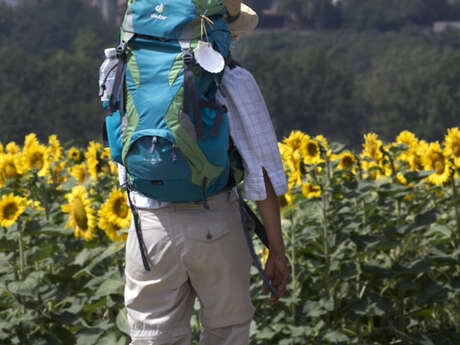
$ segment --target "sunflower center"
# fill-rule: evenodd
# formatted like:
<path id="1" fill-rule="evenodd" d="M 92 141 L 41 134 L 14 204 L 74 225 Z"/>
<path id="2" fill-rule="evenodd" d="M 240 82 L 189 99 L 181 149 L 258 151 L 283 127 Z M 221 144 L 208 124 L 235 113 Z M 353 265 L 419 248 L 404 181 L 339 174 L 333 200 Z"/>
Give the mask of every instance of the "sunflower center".
<path id="1" fill-rule="evenodd" d="M 19 209 L 18 205 L 14 202 L 9 202 L 4 206 L 2 215 L 3 219 L 6 219 L 10 220 L 14 219 Z"/>
<path id="2" fill-rule="evenodd" d="M 124 198 L 119 198 L 114 202 L 113 209 L 114 212 L 118 217 L 122 218 L 126 218 L 128 214 L 128 208 L 125 202 Z"/>
<path id="3" fill-rule="evenodd" d="M 434 170 L 435 170 L 437 174 L 442 174 L 444 172 L 445 168 L 445 166 L 444 161 L 443 161 L 439 159 L 434 162 Z"/>
<path id="4" fill-rule="evenodd" d="M 43 153 L 39 152 L 35 152 L 31 155 L 30 159 L 30 163 L 33 168 L 40 169 L 42 168 L 44 160 Z"/>
<path id="5" fill-rule="evenodd" d="M 344 156 L 342 160 L 342 166 L 345 168 L 350 168 L 353 164 L 353 159 L 349 156 Z"/>
<path id="6" fill-rule="evenodd" d="M 83 202 L 80 198 L 74 198 L 72 202 L 72 214 L 75 221 L 77 225 L 80 229 L 85 230 L 88 228 L 88 220 L 85 208 Z"/>
<path id="7" fill-rule="evenodd" d="M 4 171 L 4 174 L 7 179 L 14 178 L 17 176 L 17 172 L 16 168 L 13 163 L 8 163 L 4 168 L 3 173 Z"/>
<path id="8" fill-rule="evenodd" d="M 318 148 L 316 143 L 311 143 L 313 142 L 309 143 L 308 143 L 307 147 L 307 151 L 310 156 L 316 156 L 318 152 Z"/>

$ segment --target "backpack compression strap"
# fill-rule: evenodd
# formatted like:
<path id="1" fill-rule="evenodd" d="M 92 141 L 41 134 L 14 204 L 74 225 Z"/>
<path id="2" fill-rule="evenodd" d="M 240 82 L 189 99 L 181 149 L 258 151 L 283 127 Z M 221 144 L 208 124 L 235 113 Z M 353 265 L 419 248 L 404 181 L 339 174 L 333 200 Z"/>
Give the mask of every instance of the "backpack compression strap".
<path id="1" fill-rule="evenodd" d="M 216 116 L 214 120 L 213 125 L 211 129 L 211 136 L 216 137 L 218 134 L 221 122 L 222 122 L 224 113 L 226 113 L 227 109 L 225 105 L 220 104 L 217 102 L 209 102 L 202 100 L 200 100 L 200 104 L 199 102 L 200 107 L 204 107 L 217 110 Z"/>
<path id="2" fill-rule="evenodd" d="M 129 205 L 133 216 L 133 219 L 138 240 L 139 244 L 139 248 L 141 253 L 141 257 L 143 262 L 144 267 L 146 271 L 150 271 L 150 268 L 147 257 L 147 251 L 142 232 L 141 227 L 141 223 L 138 211 L 136 207 L 133 203 L 131 197 L 131 188 L 129 185 L 129 181 L 125 187 L 127 193 Z"/>
<path id="3" fill-rule="evenodd" d="M 113 91 L 110 99 L 109 106 L 112 113 L 119 109 L 120 109 L 121 117 L 123 117 L 124 113 L 124 105 L 123 88 L 126 71 L 127 58 L 126 53 L 126 49 L 129 42 L 135 35 L 134 33 L 125 33 L 124 38 L 120 44 L 117 48 L 117 57 L 119 61 L 117 65 L 117 69 L 113 87 Z"/>
<path id="4" fill-rule="evenodd" d="M 194 60 L 190 41 L 184 40 L 178 40 L 181 46 L 184 65 L 184 88 L 183 107 L 183 111 L 188 114 L 192 109 L 196 132 L 198 139 L 205 139 L 205 134 L 200 109 L 198 92 L 197 91 L 195 81 L 195 76 L 193 70 L 193 64 Z"/>

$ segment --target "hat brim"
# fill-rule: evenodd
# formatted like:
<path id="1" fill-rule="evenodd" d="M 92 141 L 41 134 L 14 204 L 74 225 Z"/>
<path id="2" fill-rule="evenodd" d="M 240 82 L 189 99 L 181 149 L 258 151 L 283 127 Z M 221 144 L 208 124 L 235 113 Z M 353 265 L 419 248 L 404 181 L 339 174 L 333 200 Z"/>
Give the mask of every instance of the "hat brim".
<path id="1" fill-rule="evenodd" d="M 257 27 L 259 20 L 257 13 L 251 8 L 245 4 L 241 3 L 241 10 L 240 14 L 237 19 L 230 23 L 229 24 L 232 36 L 238 36 L 243 35 L 253 30 Z"/>

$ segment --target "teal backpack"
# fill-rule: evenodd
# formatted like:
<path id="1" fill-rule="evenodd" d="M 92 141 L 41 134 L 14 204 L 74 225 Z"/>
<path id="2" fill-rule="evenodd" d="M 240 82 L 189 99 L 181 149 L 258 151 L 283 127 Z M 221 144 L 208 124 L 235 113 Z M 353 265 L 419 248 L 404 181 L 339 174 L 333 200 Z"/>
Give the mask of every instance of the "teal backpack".
<path id="1" fill-rule="evenodd" d="M 99 85 L 103 107 L 109 111 L 104 126 L 104 140 L 109 147 L 112 159 L 126 168 L 128 182 L 126 186 L 144 266 L 146 270 L 150 270 L 142 234 L 139 215 L 131 200 L 130 191 L 135 190 L 153 199 L 164 201 L 179 202 L 202 201 L 205 209 L 207 197 L 243 179 L 242 159 L 230 140 L 226 107 L 216 102 L 216 94 L 224 73 L 209 73 L 195 63 L 194 52 L 199 40 L 205 41 L 225 58 L 229 57 L 230 30 L 224 16 L 226 9 L 220 0 L 129 0 L 121 32 L 121 42 L 117 49 L 106 49 L 106 60 L 101 67 Z M 255 231 L 268 248 L 268 241 L 262 225 L 240 196 L 239 201 L 243 227 L 248 245 L 255 264 L 264 281 L 274 296 L 278 296 L 264 273 L 253 247 L 247 225 L 252 222 Z"/>
<path id="2" fill-rule="evenodd" d="M 109 96 L 102 100 L 104 107 L 109 110 L 104 129 L 113 160 L 125 166 L 130 187 L 153 199 L 174 202 L 203 201 L 205 207 L 207 197 L 227 187 L 231 178 L 229 131 L 227 119 L 227 109 L 216 101 L 216 95 L 223 73 L 209 73 L 196 64 L 193 53 L 200 39 L 208 43 L 225 58 L 229 55 L 230 30 L 224 18 L 225 8 L 220 0 L 165 0 L 161 2 L 150 0 L 131 0 L 128 5 L 121 31 L 121 43 L 111 58 L 115 62 L 100 82 L 101 90 Z"/>

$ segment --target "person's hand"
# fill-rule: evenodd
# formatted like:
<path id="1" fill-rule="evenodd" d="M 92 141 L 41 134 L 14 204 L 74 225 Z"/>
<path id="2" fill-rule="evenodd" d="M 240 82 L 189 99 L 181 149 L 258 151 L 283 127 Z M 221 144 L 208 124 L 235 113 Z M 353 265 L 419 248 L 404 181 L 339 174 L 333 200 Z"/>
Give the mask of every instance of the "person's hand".
<path id="1" fill-rule="evenodd" d="M 271 251 L 270 250 L 268 257 L 265 268 L 265 273 L 268 279 L 280 297 L 284 294 L 287 285 L 289 272 L 288 272 L 287 260 L 283 254 L 277 254 Z M 272 294 L 269 300 L 269 304 L 272 305 L 277 302 L 278 299 L 274 296 Z M 268 287 L 264 283 L 264 291 L 267 292 L 269 291 Z"/>

